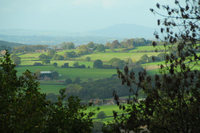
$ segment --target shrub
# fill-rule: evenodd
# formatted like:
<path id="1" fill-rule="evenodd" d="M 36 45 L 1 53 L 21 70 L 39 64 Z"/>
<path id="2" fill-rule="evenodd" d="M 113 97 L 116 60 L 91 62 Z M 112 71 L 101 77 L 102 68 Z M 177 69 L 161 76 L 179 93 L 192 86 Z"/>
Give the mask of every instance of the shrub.
<path id="1" fill-rule="evenodd" d="M 102 119 L 106 118 L 106 115 L 104 111 L 102 111 L 98 113 L 97 116 L 98 119 Z"/>
<path id="2" fill-rule="evenodd" d="M 43 64 L 38 62 L 36 62 L 32 65 L 35 66 L 43 66 Z"/>

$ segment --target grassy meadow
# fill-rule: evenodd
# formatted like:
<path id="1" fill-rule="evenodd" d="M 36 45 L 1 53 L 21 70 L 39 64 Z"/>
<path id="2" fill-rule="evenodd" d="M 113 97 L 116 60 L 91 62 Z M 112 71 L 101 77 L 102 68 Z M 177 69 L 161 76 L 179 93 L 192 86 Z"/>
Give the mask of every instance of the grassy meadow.
<path id="1" fill-rule="evenodd" d="M 119 113 L 121 112 L 122 114 L 122 112 L 117 105 L 104 105 L 100 106 L 95 106 L 89 107 L 87 111 L 89 112 L 90 111 L 94 111 L 95 109 L 95 115 L 93 117 L 94 121 L 98 121 L 105 122 L 112 121 L 113 119 L 113 111 L 115 111 Z M 97 116 L 99 112 L 101 112 L 102 111 L 106 114 L 106 118 L 102 119 L 98 119 Z M 99 108 L 99 110 L 96 109 Z"/>
<path id="2" fill-rule="evenodd" d="M 142 47 L 137 47 L 133 50 L 129 50 L 122 48 L 112 50 L 107 48 L 105 52 L 95 52 L 91 54 L 80 56 L 81 57 L 72 58 L 69 60 L 51 60 L 49 65 L 38 66 L 34 66 L 32 65 L 36 62 L 42 63 L 43 62 L 39 60 L 39 56 L 42 54 L 46 54 L 47 56 L 47 52 L 43 53 L 29 53 L 21 54 L 17 55 L 21 58 L 21 65 L 16 68 L 18 72 L 18 75 L 20 75 L 26 70 L 28 70 L 34 73 L 36 72 L 43 71 L 55 71 L 59 73 L 59 75 L 58 79 L 52 80 L 40 80 L 40 92 L 47 94 L 48 94 L 52 93 L 57 95 L 59 94 L 59 90 L 67 87 L 67 85 L 63 82 L 68 78 L 69 78 L 73 80 L 78 77 L 81 79 L 81 82 L 86 82 L 91 80 L 95 80 L 108 78 L 112 76 L 113 74 L 117 74 L 117 70 L 115 69 L 99 69 L 93 68 L 93 62 L 98 59 L 102 60 L 104 64 L 108 64 L 109 66 L 109 61 L 113 58 L 118 58 L 122 60 L 126 60 L 130 58 L 134 62 L 138 61 L 145 54 L 149 56 L 156 56 L 162 52 L 152 52 L 156 49 L 152 46 L 140 46 Z M 106 122 L 114 120 L 113 119 L 113 111 L 122 112 L 117 105 L 103 105 L 101 106 L 95 106 L 89 107 L 87 111 L 91 111 L 95 110 L 95 116 L 93 117 L 94 121 Z M 152 63 L 141 64 L 143 68 L 147 69 L 149 74 L 154 74 L 159 72 L 158 69 L 158 65 L 164 62 L 154 62 Z M 65 63 L 69 63 L 69 66 L 72 67 L 75 62 L 78 62 L 80 66 L 85 64 L 86 68 L 62 68 L 60 67 Z M 97 114 L 102 111 L 104 111 L 107 117 L 104 119 L 97 119 Z M 76 48 L 75 50 L 65 50 L 59 51 L 55 54 L 58 54 L 64 56 L 65 52 L 69 52 L 74 51 L 76 52 Z M 90 57 L 91 61 L 86 61 L 86 57 Z M 159 50 L 164 50 L 164 47 L 159 46 Z M 53 63 L 57 63 L 57 67 L 53 66 Z M 100 108 L 100 111 L 95 109 Z"/>
<path id="3" fill-rule="evenodd" d="M 22 67 L 17 67 L 18 74 L 22 74 L 24 71 L 28 69 L 30 71 L 34 73 L 34 72 L 41 71 L 57 71 L 60 75 L 59 79 L 64 79 L 69 78 L 73 79 L 80 76 L 81 80 L 85 81 L 92 78 L 93 79 L 95 80 L 105 78 L 111 77 L 114 74 L 116 74 L 116 69 L 92 69 L 84 68 L 86 69 L 78 68 L 63 68 L 51 66 L 20 66 Z"/>
<path id="4" fill-rule="evenodd" d="M 141 46 L 137 47 L 132 50 L 129 51 L 130 53 L 135 52 L 154 52 L 156 50 L 160 51 L 164 51 L 165 49 L 166 48 L 162 45 L 160 46 L 155 46 L 157 47 L 151 46 Z"/>
<path id="5" fill-rule="evenodd" d="M 110 53 L 96 53 L 88 55 L 81 56 L 81 57 L 75 59 L 77 59 L 82 60 L 86 58 L 86 57 L 90 57 L 92 61 L 99 59 L 105 62 L 107 62 L 113 58 L 118 58 L 124 60 L 129 59 L 129 58 L 133 60 L 133 61 L 137 61 L 145 54 L 147 54 L 149 56 L 156 56 L 161 52 L 155 52 L 139 53 L 122 53 L 112 52 Z"/>
<path id="6" fill-rule="evenodd" d="M 40 86 L 41 90 L 41 92 L 58 94 L 59 93 L 59 89 L 67 87 L 66 86 L 63 82 L 64 82 L 65 79 L 69 78 L 73 80 L 77 77 L 81 77 L 80 78 L 82 82 L 86 82 L 91 79 L 96 80 L 110 77 L 114 74 L 118 74 L 117 73 L 116 69 L 94 69 L 93 66 L 93 62 L 98 59 L 102 60 L 104 64 L 108 64 L 109 66 L 109 61 L 113 58 L 118 58 L 124 60 L 131 58 L 133 62 L 134 62 L 138 61 L 145 53 L 149 56 L 155 56 L 161 53 L 159 52 L 152 52 L 156 49 L 152 46 L 140 46 L 142 47 L 137 47 L 132 50 L 126 51 L 128 50 L 124 48 L 114 49 L 106 49 L 106 52 L 95 52 L 91 54 L 85 55 L 68 60 L 51 60 L 49 65 L 39 66 L 34 66 L 32 65 L 36 62 L 42 63 L 43 62 L 39 60 L 39 56 L 42 54 L 46 54 L 47 56 L 47 52 L 43 52 L 39 53 L 39 52 L 30 53 L 18 54 L 18 55 L 21 59 L 21 63 L 19 67 L 17 67 L 18 75 L 22 74 L 27 69 L 34 73 L 34 72 L 43 71 L 57 71 L 59 74 L 59 78 L 55 81 L 49 81 L 43 82 L 45 81 L 39 81 L 41 82 Z M 155 63 L 151 63 L 143 64 L 143 67 L 150 71 L 150 73 L 154 72 L 158 67 L 158 64 L 162 62 L 157 62 Z M 69 63 L 69 66 L 72 67 L 75 62 L 78 62 L 80 66 L 81 65 L 85 65 L 87 67 L 84 69 L 80 68 L 61 68 L 61 66 L 65 63 Z M 64 56 L 65 52 L 78 51 L 75 49 L 71 50 L 67 50 L 57 51 L 56 55 L 57 54 Z M 87 57 L 91 57 L 91 61 L 85 61 L 86 56 Z M 59 65 L 55 67 L 51 64 L 56 63 Z M 164 47 L 160 46 L 159 45 L 159 49 L 164 49 Z M 58 81 L 63 81 L 62 83 Z M 139 52 L 142 51 L 144 52 Z"/>

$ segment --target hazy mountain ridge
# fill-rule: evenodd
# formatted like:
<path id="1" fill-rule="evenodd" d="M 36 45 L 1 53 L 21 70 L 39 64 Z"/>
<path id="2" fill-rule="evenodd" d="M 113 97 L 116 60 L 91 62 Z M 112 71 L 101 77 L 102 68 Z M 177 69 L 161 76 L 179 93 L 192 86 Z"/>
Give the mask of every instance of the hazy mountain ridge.
<path id="1" fill-rule="evenodd" d="M 92 41 L 98 43 L 105 43 L 109 41 L 112 41 L 120 38 L 113 38 L 97 36 L 21 36 L 11 35 L 13 36 L 5 35 L 0 35 L 0 39 L 2 40 L 15 42 L 19 43 L 30 44 L 39 44 L 54 45 L 59 44 L 63 42 L 72 42 L 78 45 L 81 44 L 87 44 L 87 43 Z"/>
<path id="2" fill-rule="evenodd" d="M 26 44 L 22 44 L 13 42 L 4 41 L 0 40 L 0 47 L 5 46 L 10 47 L 21 46 Z"/>
<path id="3" fill-rule="evenodd" d="M 98 43 L 104 43 L 104 44 L 109 41 L 118 40 L 122 40 L 128 38 L 143 38 L 150 39 L 154 38 L 153 35 L 154 29 L 148 27 L 131 24 L 117 24 L 119 25 L 114 25 L 109 27 L 97 30 L 79 33 L 71 33 L 67 31 L 54 31 L 46 30 L 48 31 L 26 30 L 15 29 L 11 30 L 5 30 L 0 29 L 0 40 L 2 40 L 20 43 L 29 44 L 42 44 L 53 45 L 58 44 L 64 42 L 73 42 L 76 44 L 85 44 L 91 41 Z"/>

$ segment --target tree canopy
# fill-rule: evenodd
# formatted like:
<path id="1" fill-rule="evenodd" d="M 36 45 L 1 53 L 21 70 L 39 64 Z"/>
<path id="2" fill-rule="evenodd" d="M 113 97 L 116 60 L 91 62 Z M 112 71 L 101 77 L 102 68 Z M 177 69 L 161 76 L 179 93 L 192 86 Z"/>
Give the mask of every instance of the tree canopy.
<path id="1" fill-rule="evenodd" d="M 36 80 L 36 76 L 33 76 L 33 74 L 27 70 L 23 75 L 18 77 L 15 69 L 15 65 L 11 61 L 10 56 L 7 52 L 0 64 L 0 99 L 0 132 L 4 133 L 17 132 L 26 132 L 33 133 L 38 132 L 42 133 L 51 132 L 60 132 L 75 133 L 79 132 L 82 133 L 91 132 L 92 124 L 92 119 L 93 113 L 91 112 L 86 113 L 87 105 L 80 105 L 80 99 L 76 97 L 70 97 L 66 98 L 65 90 L 60 90 L 60 94 L 58 97 L 56 102 L 52 102 L 47 100 L 45 94 L 40 93 L 39 88 L 39 84 Z"/>

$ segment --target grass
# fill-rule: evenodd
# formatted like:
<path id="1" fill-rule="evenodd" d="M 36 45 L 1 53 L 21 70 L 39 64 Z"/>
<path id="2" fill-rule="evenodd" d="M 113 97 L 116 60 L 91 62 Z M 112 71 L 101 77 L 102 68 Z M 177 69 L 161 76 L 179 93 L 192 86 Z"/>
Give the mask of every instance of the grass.
<path id="1" fill-rule="evenodd" d="M 63 55 L 67 52 L 73 52 L 71 51 L 77 52 L 79 50 L 75 49 L 68 49 L 70 50 L 65 50 L 59 51 L 55 54 L 62 55 Z"/>
<path id="2" fill-rule="evenodd" d="M 33 52 L 35 53 L 28 53 L 20 55 L 18 56 L 21 57 L 23 59 L 39 59 L 39 56 L 42 54 L 47 54 L 45 53 L 39 53 Z"/>
<path id="3" fill-rule="evenodd" d="M 166 63 L 163 61 L 159 61 L 161 62 L 154 62 L 142 64 L 142 67 L 149 71 L 150 70 L 152 70 L 160 68 L 160 65 Z"/>
<path id="4" fill-rule="evenodd" d="M 113 117 L 109 117 L 104 119 L 97 119 L 97 116 L 99 112 L 103 111 L 106 115 L 107 116 L 113 116 L 113 111 L 120 112 L 122 112 L 117 105 L 104 105 L 100 106 L 96 106 L 90 107 L 88 109 L 88 113 L 90 111 L 97 110 L 95 109 L 99 108 L 101 109 L 94 112 L 96 113 L 95 116 L 93 116 L 94 121 L 98 121 L 105 122 L 112 121 L 113 119 Z"/>
<path id="5" fill-rule="evenodd" d="M 20 66 L 22 67 L 17 67 L 18 74 L 22 74 L 24 71 L 28 69 L 29 70 L 32 72 L 41 71 L 57 71 L 60 75 L 59 79 L 64 79 L 69 78 L 73 79 L 77 77 L 80 77 L 82 81 L 83 80 L 94 79 L 94 80 L 99 79 L 111 77 L 112 75 L 117 73 L 116 70 L 117 69 L 91 69 L 85 68 L 87 69 L 75 68 L 63 68 L 51 66 Z"/>
<path id="6" fill-rule="evenodd" d="M 53 84 L 49 85 L 45 84 L 40 84 L 39 88 L 40 87 L 41 88 L 40 92 L 48 94 L 48 93 L 52 93 L 57 95 L 58 93 L 59 95 L 59 90 L 67 87 L 64 85 L 51 85 Z"/>
<path id="7" fill-rule="evenodd" d="M 27 60 L 22 59 L 20 66 L 21 65 L 33 65 L 36 61 L 38 63 L 42 63 L 42 61 L 39 61 Z"/>
<path id="8" fill-rule="evenodd" d="M 158 52 L 160 50 L 165 50 L 165 48 L 162 44 L 161 46 L 155 46 L 157 47 L 149 46 L 141 46 L 137 47 L 132 50 L 128 51 L 131 53 L 132 52 L 152 52 L 156 50 L 157 48 Z"/>
<path id="9" fill-rule="evenodd" d="M 130 58 L 134 61 L 137 61 L 145 54 L 149 55 L 147 56 L 157 55 L 160 53 L 158 52 L 151 52 L 131 53 L 125 53 L 123 48 L 119 48 L 121 49 L 114 49 L 115 53 L 111 50 L 106 50 L 106 52 L 104 53 L 95 53 L 87 55 L 82 56 L 77 58 L 74 58 L 74 61 L 70 60 L 51 60 L 51 65 L 41 66 L 30 66 L 32 65 L 36 62 L 40 62 L 41 63 L 42 62 L 38 60 L 40 55 L 43 54 L 48 54 L 46 53 L 32 53 L 20 54 L 21 60 L 21 65 L 25 66 L 17 67 L 18 75 L 22 74 L 26 69 L 30 70 L 31 72 L 44 71 L 57 71 L 60 75 L 58 80 L 64 80 L 67 78 L 69 78 L 73 80 L 77 77 L 80 77 L 81 81 L 84 82 L 89 80 L 90 79 L 96 80 L 110 77 L 114 74 L 117 74 L 116 69 L 90 69 L 70 68 L 63 68 L 59 67 L 65 63 L 69 63 L 69 66 L 73 66 L 74 63 L 78 61 L 79 65 L 83 65 L 83 64 L 87 67 L 93 68 L 93 61 L 97 59 L 103 60 L 104 64 L 108 64 L 109 60 L 115 57 L 125 60 L 129 58 Z M 41 81 L 41 92 L 58 94 L 60 89 L 65 87 L 66 86 L 62 84 L 64 83 L 60 83 L 57 81 Z M 142 47 L 138 47 L 131 52 L 133 52 L 137 50 L 145 49 L 149 50 L 148 49 L 152 50 L 153 46 L 146 46 Z M 57 54 L 62 55 L 66 52 L 75 51 L 77 50 L 64 50 L 62 51 L 58 51 Z M 154 67 L 158 64 L 152 64 L 149 63 L 144 65 L 144 67 L 156 68 Z M 85 57 L 90 57 L 92 61 L 85 61 Z M 57 63 L 58 67 L 56 67 L 52 66 L 53 63 Z M 151 73 L 154 71 L 150 71 Z"/>
<path id="10" fill-rule="evenodd" d="M 123 60 L 125 60 L 129 58 L 130 58 L 135 61 L 137 61 L 145 54 L 149 55 L 147 56 L 151 56 L 154 55 L 155 56 L 159 54 L 161 52 L 155 52 L 139 53 L 117 53 L 111 52 L 113 53 L 95 53 L 88 55 L 82 56 L 75 59 L 81 60 L 86 59 L 84 58 L 89 57 L 92 59 L 90 60 L 95 60 L 99 59 L 105 62 L 107 62 L 113 58 L 115 58 L 113 57 L 119 58 Z"/>
<path id="11" fill-rule="evenodd" d="M 106 49 L 106 52 L 122 52 L 127 50 L 127 48 L 120 48 L 116 49 Z"/>

